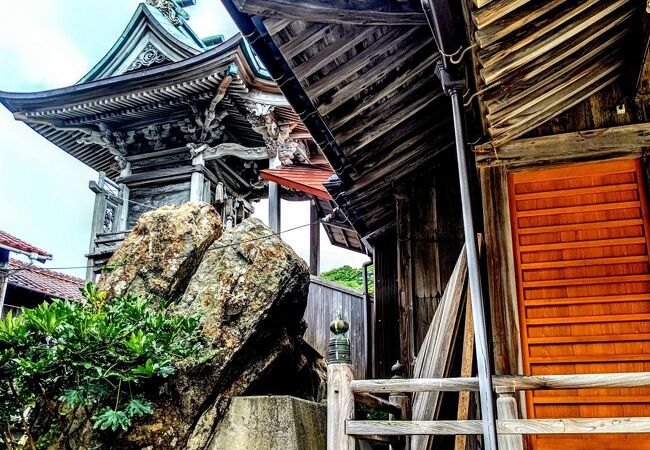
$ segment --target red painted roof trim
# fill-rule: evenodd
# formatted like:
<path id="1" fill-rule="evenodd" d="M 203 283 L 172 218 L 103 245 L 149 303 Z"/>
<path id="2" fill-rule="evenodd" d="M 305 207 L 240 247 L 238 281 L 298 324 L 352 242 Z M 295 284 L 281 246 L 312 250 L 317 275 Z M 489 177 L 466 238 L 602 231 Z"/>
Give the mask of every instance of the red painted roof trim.
<path id="1" fill-rule="evenodd" d="M 261 172 L 261 178 L 281 185 L 293 189 L 318 197 L 324 200 L 332 200 L 331 196 L 327 191 L 323 184 L 331 177 L 334 172 L 330 169 L 326 169 L 310 166 L 283 166 L 276 169 L 263 169 Z"/>

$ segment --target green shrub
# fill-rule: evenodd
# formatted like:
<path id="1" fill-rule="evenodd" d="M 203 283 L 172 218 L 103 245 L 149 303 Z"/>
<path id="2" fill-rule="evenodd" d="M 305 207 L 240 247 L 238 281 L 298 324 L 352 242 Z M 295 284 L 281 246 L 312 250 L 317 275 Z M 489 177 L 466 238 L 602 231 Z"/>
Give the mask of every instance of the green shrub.
<path id="1" fill-rule="evenodd" d="M 350 287 L 354 289 L 362 290 L 363 286 L 363 276 L 361 268 L 352 268 L 349 264 L 320 274 L 320 277 L 327 280 Z M 368 276 L 369 292 L 373 294 L 374 288 L 374 275 L 373 266 L 368 266 Z"/>
<path id="2" fill-rule="evenodd" d="M 24 309 L 20 315 L 15 317 L 10 313 L 0 322 L 0 419 L 5 430 L 8 424 L 18 420 L 30 437 L 31 448 L 36 448 L 23 412 L 29 407 L 50 408 L 52 417 L 83 412 L 98 430 L 127 430 L 134 418 L 153 413 L 153 405 L 146 397 L 145 385 L 149 380 L 167 378 L 175 372 L 177 362 L 196 355 L 203 346 L 198 317 L 181 317 L 168 312 L 166 305 L 129 294 L 111 299 L 89 282 L 82 291 L 85 301 L 81 304 L 57 299 L 33 309 Z M 3 432 L 2 437 L 8 448 L 7 437 Z"/>

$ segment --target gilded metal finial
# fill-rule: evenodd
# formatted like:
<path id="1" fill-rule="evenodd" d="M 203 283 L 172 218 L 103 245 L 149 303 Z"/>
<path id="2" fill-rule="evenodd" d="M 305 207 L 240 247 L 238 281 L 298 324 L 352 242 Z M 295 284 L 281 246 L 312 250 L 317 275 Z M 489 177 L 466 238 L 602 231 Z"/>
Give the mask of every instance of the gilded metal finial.
<path id="1" fill-rule="evenodd" d="M 334 335 L 330 338 L 329 345 L 328 364 L 334 364 L 338 363 L 347 364 L 351 364 L 350 342 L 347 336 L 347 332 L 349 329 L 349 324 L 342 318 L 340 312 L 337 318 L 331 323 L 330 328 L 331 331 Z"/>

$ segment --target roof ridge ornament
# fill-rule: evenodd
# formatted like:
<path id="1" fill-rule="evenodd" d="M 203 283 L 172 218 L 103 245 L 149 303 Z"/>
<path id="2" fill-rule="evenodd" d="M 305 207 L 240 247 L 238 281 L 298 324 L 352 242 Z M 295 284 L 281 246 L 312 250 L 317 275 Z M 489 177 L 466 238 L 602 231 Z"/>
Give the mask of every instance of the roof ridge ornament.
<path id="1" fill-rule="evenodd" d="M 189 16 L 179 4 L 177 0 L 145 0 L 146 4 L 159 10 L 173 25 L 178 27 L 183 24 L 183 19 L 188 20 Z"/>

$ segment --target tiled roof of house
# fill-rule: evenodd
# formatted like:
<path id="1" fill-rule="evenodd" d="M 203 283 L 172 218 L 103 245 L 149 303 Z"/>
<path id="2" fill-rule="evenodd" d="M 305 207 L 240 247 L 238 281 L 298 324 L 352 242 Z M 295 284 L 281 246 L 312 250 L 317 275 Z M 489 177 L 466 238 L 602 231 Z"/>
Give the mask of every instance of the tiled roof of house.
<path id="1" fill-rule="evenodd" d="M 79 290 L 84 284 L 84 280 L 79 278 L 43 268 L 30 265 L 13 259 L 9 261 L 9 267 L 10 271 L 8 283 L 12 285 L 50 296 L 54 298 L 61 298 L 69 300 L 80 300 L 82 297 Z"/>
<path id="2" fill-rule="evenodd" d="M 35 254 L 37 255 L 36 259 L 43 260 L 52 258 L 51 254 L 35 246 L 21 240 L 4 231 L 0 230 L 0 248 L 4 248 L 10 251 L 26 254 Z"/>

